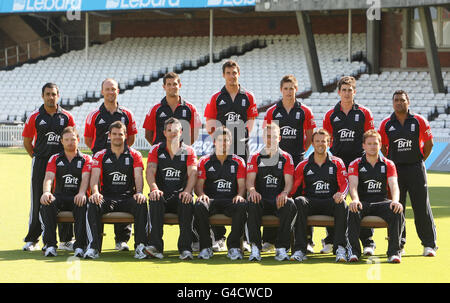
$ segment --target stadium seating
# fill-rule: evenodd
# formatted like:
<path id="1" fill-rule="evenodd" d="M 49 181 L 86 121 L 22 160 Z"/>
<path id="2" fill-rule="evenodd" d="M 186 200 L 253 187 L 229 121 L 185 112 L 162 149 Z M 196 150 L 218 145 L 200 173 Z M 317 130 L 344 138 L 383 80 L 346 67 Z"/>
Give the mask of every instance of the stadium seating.
<path id="1" fill-rule="evenodd" d="M 413 112 L 420 114 L 429 120 L 433 120 L 435 115 L 439 114 L 439 123 L 431 122 L 432 130 L 436 137 L 448 137 L 450 130 L 450 123 L 445 123 L 446 120 L 450 120 L 446 114 L 450 105 L 450 94 L 433 94 L 430 76 L 428 72 L 403 72 L 395 71 L 393 72 L 384 72 L 372 75 L 364 74 L 357 80 L 355 101 L 367 107 L 373 112 L 376 127 L 378 127 L 382 120 L 392 113 L 392 95 L 395 90 L 402 89 L 408 92 L 411 103 L 410 107 Z M 338 102 L 337 88 L 334 92 L 312 93 L 310 97 L 302 101 L 312 109 L 318 126 L 322 126 L 322 120 L 325 113 Z M 444 72 L 443 75 L 447 85 L 450 85 L 450 72 Z"/>
<path id="2" fill-rule="evenodd" d="M 4 92 L 0 97 L 0 122 L 23 121 L 25 116 L 43 103 L 40 97 L 42 84 L 47 81 L 56 82 L 60 86 L 62 106 L 69 107 L 82 134 L 86 116 L 103 102 L 100 93 L 100 84 L 107 77 L 116 78 L 123 93 L 119 97 L 119 103 L 133 111 L 139 130 L 149 109 L 164 96 L 161 77 L 166 71 L 173 70 L 180 73 L 182 85 L 181 95 L 196 106 L 204 122 L 203 113 L 210 96 L 225 84 L 221 74 L 221 66 L 226 56 L 237 60 L 241 68 L 241 84 L 247 89 L 254 93 L 258 106 L 267 106 L 280 98 L 279 81 L 285 74 L 294 74 L 299 81 L 299 92 L 309 92 L 311 88 L 304 52 L 298 35 L 267 35 L 263 36 L 227 36 L 214 38 L 214 63 L 208 63 L 209 37 L 175 37 L 119 38 L 101 45 L 92 46 L 89 51 L 89 60 L 85 61 L 85 51 L 72 51 L 59 57 L 46 59 L 34 64 L 27 64 L 10 71 L 0 71 L 0 88 Z M 391 101 L 393 91 L 400 88 L 409 92 L 412 110 L 423 115 L 430 120 L 435 136 L 449 137 L 450 119 L 447 115 L 450 104 L 450 94 L 433 94 L 430 77 L 427 72 L 409 71 L 394 71 L 373 75 L 364 74 L 367 65 L 362 61 L 365 47 L 365 34 L 354 34 L 352 38 L 353 62 L 347 62 L 347 35 L 343 34 L 315 35 L 323 82 L 326 85 L 335 83 L 343 75 L 358 76 L 356 101 L 372 109 L 377 126 L 392 110 Z M 339 100 L 336 92 L 313 93 L 302 101 L 312 108 L 318 127 L 322 126 L 323 114 Z M 138 148 L 148 148 L 141 130 L 136 142 Z M 443 72 L 445 85 L 450 86 L 450 72 Z M 260 42 L 261 48 L 248 46 L 255 41 Z"/>

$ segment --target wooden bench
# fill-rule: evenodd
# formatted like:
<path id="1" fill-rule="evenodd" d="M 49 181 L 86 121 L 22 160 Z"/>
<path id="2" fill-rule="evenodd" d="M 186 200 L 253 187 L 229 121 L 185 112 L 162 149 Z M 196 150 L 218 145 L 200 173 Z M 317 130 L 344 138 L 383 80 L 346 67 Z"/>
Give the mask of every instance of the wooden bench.
<path id="1" fill-rule="evenodd" d="M 102 222 L 110 224 L 117 223 L 134 223 L 134 219 L 131 214 L 123 212 L 114 212 L 103 215 Z M 330 216 L 320 215 L 308 216 L 307 224 L 311 226 L 323 227 L 334 226 L 334 218 Z M 361 227 L 378 228 L 387 228 L 387 223 L 382 218 L 375 216 L 365 216 L 361 222 Z M 210 225 L 231 225 L 232 219 L 222 214 L 217 214 L 210 217 Z M 57 223 L 73 223 L 74 219 L 71 211 L 61 211 L 57 216 Z M 275 216 L 270 215 L 262 217 L 262 226 L 279 226 L 279 219 Z M 178 216 L 175 214 L 166 213 L 164 217 L 164 224 L 170 225 L 174 225 L 178 224 Z"/>

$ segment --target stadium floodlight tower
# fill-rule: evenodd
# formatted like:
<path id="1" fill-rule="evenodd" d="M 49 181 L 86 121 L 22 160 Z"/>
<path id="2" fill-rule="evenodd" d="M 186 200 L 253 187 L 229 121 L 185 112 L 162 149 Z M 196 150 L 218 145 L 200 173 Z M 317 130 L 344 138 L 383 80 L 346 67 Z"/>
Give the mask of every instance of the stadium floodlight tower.
<path id="1" fill-rule="evenodd" d="M 322 80 L 320 76 L 320 69 L 315 45 L 309 18 L 309 12 L 318 11 L 348 10 L 351 19 L 351 10 L 366 10 L 367 21 L 366 48 L 366 57 L 369 67 L 369 74 L 380 73 L 380 56 L 381 40 L 380 36 L 381 22 L 381 13 L 382 9 L 418 8 L 421 28 L 422 30 L 426 57 L 432 82 L 433 91 L 436 93 L 445 93 L 445 90 L 433 27 L 431 17 L 430 6 L 448 6 L 448 0 L 368 0 L 364 1 L 360 0 L 307 0 L 303 1 L 299 0 L 256 0 L 255 10 L 258 12 L 295 12 L 300 32 L 302 44 L 303 44 L 313 91 L 321 91 L 322 87 Z M 349 28 L 351 23 L 349 18 Z M 351 41 L 349 36 L 349 45 Z"/>

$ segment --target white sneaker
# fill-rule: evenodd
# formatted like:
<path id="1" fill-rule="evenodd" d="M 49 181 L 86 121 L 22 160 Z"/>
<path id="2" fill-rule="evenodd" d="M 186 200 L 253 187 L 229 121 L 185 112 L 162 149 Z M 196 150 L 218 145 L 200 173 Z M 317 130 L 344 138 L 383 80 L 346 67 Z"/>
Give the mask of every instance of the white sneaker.
<path id="1" fill-rule="evenodd" d="M 434 257 L 436 256 L 436 252 L 437 248 L 425 247 L 424 246 L 423 256 Z"/>
<path id="2" fill-rule="evenodd" d="M 122 251 L 129 251 L 129 247 L 127 243 L 125 242 L 117 242 L 115 246 L 115 250 Z"/>
<path id="3" fill-rule="evenodd" d="M 184 260 L 192 260 L 193 258 L 193 256 L 191 252 L 189 251 L 184 251 L 180 254 L 179 259 Z"/>
<path id="4" fill-rule="evenodd" d="M 155 258 L 162 259 L 163 259 L 163 254 L 157 250 L 154 246 L 146 246 L 144 249 L 144 253 L 145 253 L 150 256 Z"/>
<path id="5" fill-rule="evenodd" d="M 56 247 L 51 246 L 49 247 L 45 250 L 44 256 L 49 257 L 55 257 L 57 256 Z"/>
<path id="6" fill-rule="evenodd" d="M 372 256 L 374 255 L 375 247 L 371 246 L 366 246 L 368 247 L 364 247 L 363 251 L 363 255 L 368 256 Z"/>
<path id="7" fill-rule="evenodd" d="M 198 242 L 193 242 L 191 245 L 192 251 L 197 252 L 200 250 L 200 243 Z"/>
<path id="8" fill-rule="evenodd" d="M 94 259 L 99 258 L 99 254 L 97 250 L 95 249 L 89 248 L 85 253 L 83 257 L 86 259 Z"/>
<path id="9" fill-rule="evenodd" d="M 314 254 L 314 250 L 313 245 L 310 244 L 312 243 L 308 243 L 307 248 L 307 254 Z"/>
<path id="10" fill-rule="evenodd" d="M 346 262 L 347 260 L 346 255 L 346 251 L 344 247 L 340 246 L 338 246 L 338 249 L 336 251 L 336 262 Z"/>
<path id="11" fill-rule="evenodd" d="M 240 249 L 238 248 L 230 248 L 226 256 L 232 260 L 242 259 L 243 257 Z"/>
<path id="12" fill-rule="evenodd" d="M 249 261 L 261 261 L 261 257 L 259 248 L 256 245 L 252 244 L 251 249 L 251 253 L 249 257 Z"/>
<path id="13" fill-rule="evenodd" d="M 227 250 L 225 240 L 223 239 L 219 239 L 221 240 L 215 241 L 213 243 L 212 248 L 214 252 L 218 252 L 225 251 Z"/>
<path id="14" fill-rule="evenodd" d="M 272 243 L 266 242 L 265 241 L 262 245 L 261 253 L 262 252 L 270 252 L 275 250 L 275 246 Z"/>
<path id="15" fill-rule="evenodd" d="M 320 251 L 321 254 L 328 254 L 333 252 L 333 245 L 331 244 L 325 244 L 325 243 L 322 239 L 322 243 L 323 247 Z"/>
<path id="16" fill-rule="evenodd" d="M 296 250 L 298 251 L 295 251 L 295 253 L 291 255 L 290 260 L 292 261 L 296 260 L 295 261 L 303 262 L 301 261 L 307 260 L 307 256 L 300 250 Z"/>
<path id="17" fill-rule="evenodd" d="M 242 247 L 244 251 L 251 252 L 252 249 L 250 244 L 246 241 L 243 241 L 243 247 Z"/>
<path id="18" fill-rule="evenodd" d="M 77 257 L 82 258 L 84 254 L 84 250 L 81 248 L 76 248 L 74 253 L 74 257 Z"/>
<path id="19" fill-rule="evenodd" d="M 201 250 L 198 256 L 199 259 L 203 259 L 206 260 L 210 259 L 213 255 L 213 250 L 210 248 L 205 248 Z"/>
<path id="20" fill-rule="evenodd" d="M 73 251 L 74 250 L 73 247 L 75 241 L 73 240 L 65 242 L 60 242 L 58 246 L 58 249 L 63 250 L 69 251 Z"/>
<path id="21" fill-rule="evenodd" d="M 393 255 L 389 257 L 388 258 L 388 262 L 391 263 L 401 263 L 401 259 L 400 255 Z"/>
<path id="22" fill-rule="evenodd" d="M 38 242 L 26 242 L 24 246 L 23 247 L 23 251 L 33 251 L 40 250 L 40 246 L 39 246 Z"/>
<path id="23" fill-rule="evenodd" d="M 289 260 L 289 256 L 288 256 L 285 248 L 277 248 L 276 250 L 276 254 L 275 259 L 278 261 Z"/>
<path id="24" fill-rule="evenodd" d="M 135 253 L 134 258 L 137 259 L 145 259 L 149 256 L 144 252 L 145 248 L 145 245 L 141 243 L 135 247 Z"/>
<path id="25" fill-rule="evenodd" d="M 355 255 L 351 255 L 348 260 L 348 262 L 355 263 L 353 262 L 358 262 L 359 260 L 357 256 Z"/>

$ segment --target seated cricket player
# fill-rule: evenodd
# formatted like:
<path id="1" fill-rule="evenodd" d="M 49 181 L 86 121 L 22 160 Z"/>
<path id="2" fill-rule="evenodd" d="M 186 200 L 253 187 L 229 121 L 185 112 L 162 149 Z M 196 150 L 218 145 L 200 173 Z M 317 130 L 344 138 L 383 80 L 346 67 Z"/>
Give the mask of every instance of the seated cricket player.
<path id="1" fill-rule="evenodd" d="M 195 152 L 193 148 L 181 142 L 182 130 L 181 122 L 177 119 L 172 117 L 165 121 L 163 134 L 165 138 L 165 142 L 159 143 L 152 146 L 148 156 L 148 162 L 146 174 L 146 179 L 150 188 L 149 201 L 150 223 L 150 229 L 149 246 L 146 247 L 146 251 L 150 256 L 158 258 L 163 258 L 163 235 L 164 213 L 173 213 L 178 214 L 180 232 L 178 240 L 178 248 L 181 260 L 193 259 L 191 246 L 193 241 L 192 226 L 194 213 L 193 196 L 193 191 L 197 178 L 197 160 Z"/>
<path id="2" fill-rule="evenodd" d="M 260 252 L 262 248 L 261 229 L 261 221 L 263 215 L 276 215 L 280 220 L 280 224 L 278 228 L 275 242 L 276 252 L 275 259 L 281 261 L 290 259 L 287 253 L 290 247 L 290 242 L 292 229 L 297 211 L 293 199 L 288 197 L 293 185 L 293 177 L 294 169 L 293 160 L 290 154 L 284 151 L 279 148 L 280 134 L 280 127 L 274 122 L 266 126 L 263 132 L 263 139 L 265 145 L 261 151 L 255 154 L 251 155 L 247 168 L 247 176 L 246 183 L 248 194 L 248 216 L 247 221 L 248 237 L 252 247 L 249 261 L 261 261 Z"/>
<path id="3" fill-rule="evenodd" d="M 148 240 L 147 230 L 149 225 L 147 220 L 148 214 L 146 199 L 142 192 L 143 188 L 143 168 L 142 157 L 140 153 L 125 144 L 126 136 L 126 126 L 120 121 L 116 121 L 110 125 L 108 134 L 111 144 L 109 148 L 101 150 L 94 155 L 90 183 L 92 194 L 89 198 L 89 202 L 87 208 L 87 235 L 89 243 L 84 258 L 94 259 L 99 257 L 99 252 L 101 251 L 102 241 L 103 226 L 101 222 L 102 215 L 111 212 L 124 212 L 131 213 L 134 217 L 135 258 L 139 259 L 143 259 L 147 257 L 144 251 Z"/>
<path id="4" fill-rule="evenodd" d="M 47 165 L 45 177 L 43 184 L 43 193 L 40 200 L 41 204 L 40 212 L 41 222 L 43 225 L 43 239 L 45 250 L 44 255 L 48 257 L 57 256 L 56 247 L 57 242 L 56 237 L 57 215 L 59 211 L 72 211 L 75 221 L 75 230 L 74 257 L 83 257 L 84 251 L 87 245 L 86 234 L 86 203 L 87 199 L 86 192 L 89 186 L 91 168 L 92 160 L 90 156 L 82 153 L 78 150 L 79 136 L 75 128 L 68 126 L 62 132 L 61 137 L 61 141 L 64 151 L 51 156 Z"/>
<path id="5" fill-rule="evenodd" d="M 243 254 L 240 248 L 240 239 L 244 231 L 244 226 L 247 214 L 247 203 L 244 197 L 246 193 L 245 181 L 246 173 L 246 168 L 245 161 L 240 157 L 234 154 L 229 154 L 229 149 L 232 143 L 232 138 L 231 133 L 226 127 L 218 127 L 213 134 L 213 138 L 214 150 L 212 154 L 204 156 L 199 160 L 198 169 L 198 179 L 195 188 L 195 192 L 198 198 L 194 207 L 194 212 L 200 244 L 200 252 L 197 258 L 204 259 L 208 259 L 213 256 L 212 243 L 210 231 L 209 217 L 214 214 L 222 213 L 229 217 L 232 217 L 232 222 L 231 231 L 227 239 L 228 256 L 231 260 L 242 259 Z"/>
<path id="6" fill-rule="evenodd" d="M 347 206 L 345 201 L 348 190 L 348 184 L 347 173 L 345 165 L 341 159 L 328 153 L 327 149 L 330 143 L 330 136 L 325 129 L 317 129 L 312 136 L 312 145 L 314 149 L 313 153 L 306 159 L 298 164 L 295 170 L 294 175 L 295 180 L 293 189 L 290 193 L 294 194 L 299 186 L 301 187 L 301 196 L 296 197 L 295 201 L 297 208 L 297 216 L 295 226 L 295 237 L 294 252 L 291 257 L 291 260 L 302 261 L 306 259 L 307 241 L 307 217 L 313 215 L 324 215 L 333 216 L 335 224 L 334 248 L 336 256 L 336 262 L 346 262 L 346 236 Z"/>
<path id="7" fill-rule="evenodd" d="M 363 134 L 363 148 L 366 154 L 353 161 L 349 167 L 349 172 L 350 195 L 353 201 L 349 204 L 348 227 L 348 239 L 349 243 L 348 250 L 349 262 L 357 262 L 361 255 L 361 250 L 359 242 L 360 224 L 362 218 L 369 215 L 382 217 L 388 224 L 388 251 L 387 249 L 388 262 L 393 263 L 401 263 L 401 253 L 400 240 L 404 225 L 404 220 L 403 207 L 399 200 L 399 189 L 397 181 L 397 173 L 395 165 L 392 161 L 378 154 L 381 148 L 381 135 L 375 130 L 369 130 Z M 388 199 L 388 191 L 391 195 L 391 200 Z"/>

